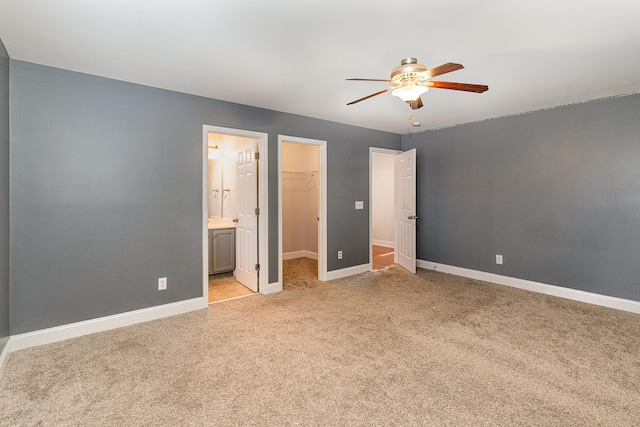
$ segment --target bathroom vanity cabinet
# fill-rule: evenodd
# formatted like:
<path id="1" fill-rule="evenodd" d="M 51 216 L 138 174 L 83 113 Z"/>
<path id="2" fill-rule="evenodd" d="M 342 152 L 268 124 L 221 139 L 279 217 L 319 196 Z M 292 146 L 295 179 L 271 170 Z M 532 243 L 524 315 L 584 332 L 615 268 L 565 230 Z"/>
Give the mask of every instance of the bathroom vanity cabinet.
<path id="1" fill-rule="evenodd" d="M 235 228 L 217 228 L 208 230 L 209 258 L 209 275 L 233 271 L 235 268 Z"/>

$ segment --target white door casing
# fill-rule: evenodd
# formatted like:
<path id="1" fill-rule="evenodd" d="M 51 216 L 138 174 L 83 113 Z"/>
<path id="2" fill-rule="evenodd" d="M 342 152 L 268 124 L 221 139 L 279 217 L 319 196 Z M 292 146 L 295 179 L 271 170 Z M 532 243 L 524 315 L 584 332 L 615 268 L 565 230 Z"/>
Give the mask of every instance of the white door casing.
<path id="1" fill-rule="evenodd" d="M 415 275 L 416 269 L 416 178 L 416 148 L 397 155 L 395 163 L 395 237 L 394 251 L 395 262 Z"/>
<path id="2" fill-rule="evenodd" d="M 257 229 L 257 217 L 256 213 L 257 203 L 257 185 L 255 151 L 256 141 L 250 140 L 237 145 L 236 175 L 237 201 L 236 246 L 236 268 L 234 272 L 235 279 L 254 292 L 258 292 L 256 267 L 257 261 L 257 247 L 256 243 Z"/>

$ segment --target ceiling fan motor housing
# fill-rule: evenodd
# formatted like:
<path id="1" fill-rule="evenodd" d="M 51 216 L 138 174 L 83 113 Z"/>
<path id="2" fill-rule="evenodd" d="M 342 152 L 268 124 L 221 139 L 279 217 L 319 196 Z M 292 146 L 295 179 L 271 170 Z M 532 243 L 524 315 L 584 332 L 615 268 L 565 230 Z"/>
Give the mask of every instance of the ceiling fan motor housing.
<path id="1" fill-rule="evenodd" d="M 410 57 L 402 60 L 401 65 L 393 69 L 391 73 L 391 82 L 399 85 L 414 84 L 415 80 L 425 78 L 424 74 L 427 70 L 427 67 L 418 63 L 416 58 Z"/>

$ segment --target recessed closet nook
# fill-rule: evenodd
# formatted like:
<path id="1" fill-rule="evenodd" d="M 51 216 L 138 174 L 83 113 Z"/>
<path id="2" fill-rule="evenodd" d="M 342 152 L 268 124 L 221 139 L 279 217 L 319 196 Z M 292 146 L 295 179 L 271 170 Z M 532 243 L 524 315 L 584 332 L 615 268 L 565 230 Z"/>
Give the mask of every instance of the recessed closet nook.
<path id="1" fill-rule="evenodd" d="M 287 142 L 283 142 L 282 147 L 282 251 L 284 283 L 283 287 L 287 288 L 287 279 L 295 279 L 296 271 L 313 269 L 317 274 L 318 246 L 318 239 L 319 195 L 318 190 L 319 146 Z M 297 260 L 292 262 L 286 260 Z"/>

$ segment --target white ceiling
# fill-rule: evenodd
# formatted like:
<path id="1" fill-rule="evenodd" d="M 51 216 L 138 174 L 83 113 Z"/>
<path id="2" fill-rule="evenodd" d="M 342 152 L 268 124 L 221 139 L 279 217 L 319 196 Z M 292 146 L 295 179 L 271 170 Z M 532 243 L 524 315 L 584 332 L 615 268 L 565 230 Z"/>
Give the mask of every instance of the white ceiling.
<path id="1" fill-rule="evenodd" d="M 0 37 L 12 58 L 146 85 L 401 134 L 604 97 L 640 91 L 640 0 L 542 0 L 525 2 L 514 0 L 407 0 L 400 2 L 367 0 L 0 0 Z M 402 59 L 411 55 L 430 68 L 449 62 L 461 63 L 467 68 L 435 78 L 439 80 L 490 85 L 490 91 L 480 94 L 434 89 L 423 95 L 424 107 L 413 114 L 423 127 L 410 129 L 407 117 L 412 110 L 398 98 L 387 93 L 349 107 L 346 103 L 387 87 L 386 83 L 344 81 L 347 77 L 386 78 Z"/>

